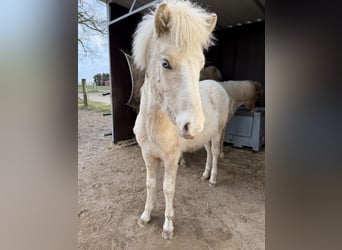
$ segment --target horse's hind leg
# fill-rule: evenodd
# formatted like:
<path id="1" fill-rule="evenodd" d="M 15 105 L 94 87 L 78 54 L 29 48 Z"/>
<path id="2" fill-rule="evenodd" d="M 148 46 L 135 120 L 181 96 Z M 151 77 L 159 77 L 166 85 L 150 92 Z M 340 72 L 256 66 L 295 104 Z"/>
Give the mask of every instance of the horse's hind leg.
<path id="1" fill-rule="evenodd" d="M 163 231 L 162 235 L 164 239 L 170 239 L 174 236 L 173 235 L 174 228 L 172 219 L 173 219 L 174 214 L 173 201 L 175 189 L 176 176 L 178 167 L 178 163 L 179 157 L 172 157 L 164 161 L 165 167 L 163 187 L 165 202 L 165 220 L 163 226 Z"/>
<path id="2" fill-rule="evenodd" d="M 230 121 L 234 115 L 235 112 L 237 108 L 237 106 L 234 101 L 233 106 L 234 104 L 233 108 L 230 108 L 230 109 L 227 120 L 226 124 L 221 134 L 220 149 L 220 153 L 219 157 L 222 158 L 224 157 L 223 147 L 224 145 L 224 139 L 226 131 L 226 130 L 228 127 L 228 125 Z"/>
<path id="3" fill-rule="evenodd" d="M 209 182 L 210 185 L 215 185 L 216 183 L 217 170 L 217 166 L 221 148 L 221 140 L 222 132 L 212 139 L 211 151 L 212 153 L 212 167 Z"/>
<path id="4" fill-rule="evenodd" d="M 207 156 L 206 164 L 205 169 L 202 175 L 202 179 L 208 179 L 210 175 L 210 173 L 212 166 L 212 156 L 211 145 L 211 141 L 210 141 L 204 145 L 206 150 Z"/>
<path id="5" fill-rule="evenodd" d="M 146 182 L 147 194 L 145 206 L 145 209 L 138 221 L 138 223 L 141 227 L 142 225 L 149 222 L 151 218 L 151 213 L 154 208 L 156 204 L 156 195 L 157 175 L 157 171 L 160 165 L 160 159 L 154 157 L 146 153 L 142 152 L 143 158 L 145 162 L 147 173 Z"/>
<path id="6" fill-rule="evenodd" d="M 224 138 L 226 130 L 225 128 L 222 132 L 221 136 L 220 145 L 220 152 L 219 157 L 222 159 L 224 156 L 223 148 L 224 144 Z"/>
<path id="7" fill-rule="evenodd" d="M 180 166 L 187 167 L 187 162 L 186 162 L 183 154 L 182 154 L 179 160 L 179 163 L 178 163 Z"/>

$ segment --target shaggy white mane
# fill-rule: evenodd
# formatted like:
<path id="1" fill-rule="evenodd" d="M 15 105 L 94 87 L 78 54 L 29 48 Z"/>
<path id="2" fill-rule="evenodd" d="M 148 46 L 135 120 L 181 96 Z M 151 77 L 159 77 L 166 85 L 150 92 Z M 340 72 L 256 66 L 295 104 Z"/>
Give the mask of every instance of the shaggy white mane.
<path id="1" fill-rule="evenodd" d="M 188 1 L 178 0 L 167 0 L 168 7 L 170 11 L 170 21 L 168 25 L 170 37 L 170 44 L 172 44 L 184 51 L 184 53 L 190 52 L 198 48 L 199 46 L 206 50 L 209 46 L 213 45 L 215 39 L 209 29 L 210 25 L 207 20 L 210 20 L 211 14 L 201 7 Z M 134 34 L 133 41 L 133 54 L 134 62 L 140 70 L 146 70 L 147 56 L 149 49 L 154 42 L 158 38 L 155 31 L 154 20 L 156 5 L 155 5 L 152 11 L 144 16 L 143 19 L 139 24 Z"/>

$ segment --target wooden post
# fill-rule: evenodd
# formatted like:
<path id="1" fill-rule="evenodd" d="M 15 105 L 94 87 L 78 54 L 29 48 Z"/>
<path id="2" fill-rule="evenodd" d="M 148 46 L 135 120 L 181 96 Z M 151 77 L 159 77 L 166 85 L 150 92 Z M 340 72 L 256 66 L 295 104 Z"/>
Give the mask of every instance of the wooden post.
<path id="1" fill-rule="evenodd" d="M 83 97 L 84 105 L 88 106 L 87 95 L 86 80 L 87 79 L 82 79 L 82 85 Z"/>

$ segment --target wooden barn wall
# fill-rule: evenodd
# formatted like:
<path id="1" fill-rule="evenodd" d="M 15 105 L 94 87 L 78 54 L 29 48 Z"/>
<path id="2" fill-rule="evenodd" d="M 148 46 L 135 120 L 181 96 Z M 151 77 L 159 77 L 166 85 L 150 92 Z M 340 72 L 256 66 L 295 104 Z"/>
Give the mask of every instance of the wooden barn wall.
<path id="1" fill-rule="evenodd" d="M 218 40 L 217 45 L 209 50 L 206 55 L 206 60 L 208 65 L 214 65 L 218 67 L 222 74 L 223 80 L 253 80 L 258 81 L 265 87 L 265 22 L 260 22 L 244 25 L 234 28 L 228 28 L 217 31 L 215 34 Z M 257 104 L 259 106 L 265 106 L 265 96 L 264 94 Z"/>
<path id="2" fill-rule="evenodd" d="M 122 50 L 131 55 L 132 36 L 137 24 L 141 18 L 141 14 L 136 14 L 111 25 L 109 28 L 109 38 L 111 82 L 112 113 L 113 135 L 113 142 L 116 143 L 119 141 L 129 139 L 133 137 L 133 129 L 136 117 L 136 112 L 126 104 L 129 99 L 131 91 L 131 81 L 129 69 L 125 58 L 121 51 Z M 110 6 L 110 21 L 128 12 L 127 9 L 113 3 Z"/>

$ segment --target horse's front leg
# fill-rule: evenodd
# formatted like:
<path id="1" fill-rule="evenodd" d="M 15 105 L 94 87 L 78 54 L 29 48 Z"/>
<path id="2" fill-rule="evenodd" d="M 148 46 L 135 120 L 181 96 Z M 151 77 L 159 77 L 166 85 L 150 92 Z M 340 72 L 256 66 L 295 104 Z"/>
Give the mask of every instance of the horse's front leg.
<path id="1" fill-rule="evenodd" d="M 150 221 L 151 217 L 151 213 L 154 208 L 156 204 L 156 195 L 157 175 L 157 171 L 160 165 L 160 159 L 156 158 L 145 152 L 142 152 L 143 158 L 145 162 L 147 172 L 146 181 L 147 194 L 145 206 L 145 209 L 138 221 L 138 225 L 142 226 Z"/>
<path id="2" fill-rule="evenodd" d="M 162 235 L 164 239 L 171 239 L 173 235 L 174 228 L 172 219 L 173 219 L 174 214 L 173 201 L 175 191 L 175 187 L 176 177 L 178 165 L 179 155 L 178 157 L 174 157 L 170 158 L 165 161 L 164 160 L 165 168 L 164 177 L 163 188 L 165 200 L 165 220 L 163 226 L 163 231 Z"/>
<path id="3" fill-rule="evenodd" d="M 217 168 L 218 161 L 220 153 L 221 147 L 221 139 L 222 133 L 219 134 L 213 138 L 211 147 L 212 157 L 212 167 L 209 181 L 209 185 L 211 186 L 216 184 Z"/>
<path id="4" fill-rule="evenodd" d="M 206 162 L 205 169 L 202 175 L 202 179 L 205 180 L 209 178 L 210 177 L 210 173 L 212 166 L 212 158 L 211 145 L 211 141 L 210 141 L 204 145 L 206 150 L 207 156 Z"/>

